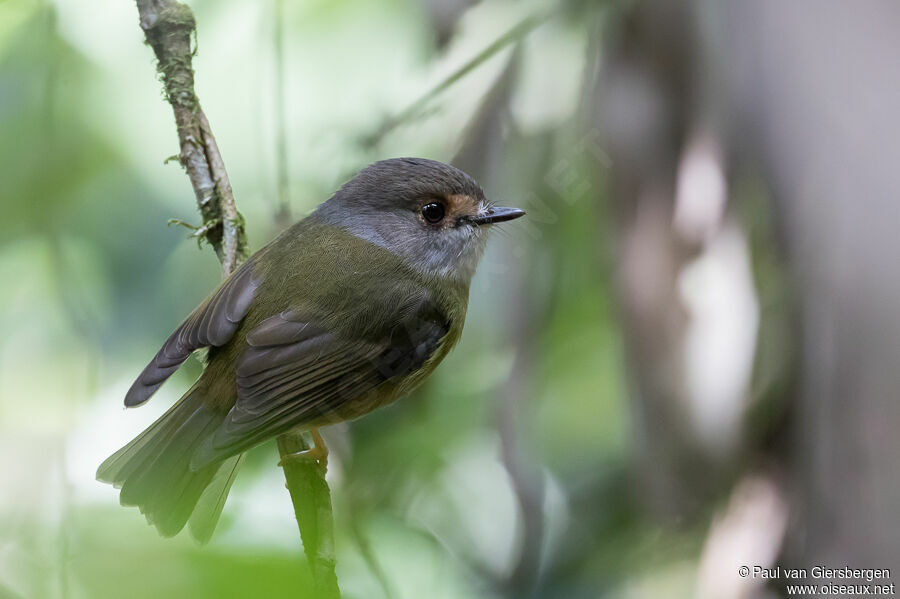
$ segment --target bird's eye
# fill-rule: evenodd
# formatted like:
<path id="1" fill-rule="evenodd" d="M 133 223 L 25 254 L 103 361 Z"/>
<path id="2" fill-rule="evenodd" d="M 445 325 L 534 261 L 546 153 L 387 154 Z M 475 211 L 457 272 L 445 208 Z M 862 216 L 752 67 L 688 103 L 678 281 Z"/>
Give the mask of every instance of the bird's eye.
<path id="1" fill-rule="evenodd" d="M 438 224 L 445 218 L 445 208 L 443 204 L 439 203 L 429 203 L 422 207 L 421 212 L 423 217 L 428 224 Z"/>

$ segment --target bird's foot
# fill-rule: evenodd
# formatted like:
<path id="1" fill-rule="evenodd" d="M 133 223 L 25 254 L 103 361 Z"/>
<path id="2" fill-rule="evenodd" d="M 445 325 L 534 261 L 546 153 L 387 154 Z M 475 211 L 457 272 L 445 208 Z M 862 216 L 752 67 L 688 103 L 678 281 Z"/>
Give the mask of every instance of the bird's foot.
<path id="1" fill-rule="evenodd" d="M 277 465 L 282 468 L 286 461 L 300 460 L 306 462 L 314 462 L 324 469 L 327 465 L 329 452 L 323 438 L 317 429 L 311 429 L 310 433 L 313 439 L 313 447 L 303 451 L 282 455 L 280 460 Z"/>

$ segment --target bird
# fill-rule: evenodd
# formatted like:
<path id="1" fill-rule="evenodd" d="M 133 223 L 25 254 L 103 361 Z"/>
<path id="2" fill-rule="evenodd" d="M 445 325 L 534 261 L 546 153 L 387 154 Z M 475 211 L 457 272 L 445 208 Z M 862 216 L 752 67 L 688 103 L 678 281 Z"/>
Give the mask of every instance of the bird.
<path id="1" fill-rule="evenodd" d="M 192 536 L 201 543 L 209 542 L 245 452 L 284 433 L 309 431 L 320 449 L 319 427 L 360 417 L 413 391 L 438 365 L 459 341 L 466 314 L 470 284 L 492 226 L 525 215 L 522 209 L 492 205 L 475 179 L 453 166 L 424 158 L 393 158 L 368 165 L 310 214 L 252 255 L 182 322 L 132 384 L 124 399 L 125 407 L 142 406 L 193 352 L 206 352 L 203 373 L 184 395 L 154 423 L 100 465 L 96 479 L 119 488 L 120 504 L 137 507 L 164 538 L 178 534 L 188 523 Z"/>

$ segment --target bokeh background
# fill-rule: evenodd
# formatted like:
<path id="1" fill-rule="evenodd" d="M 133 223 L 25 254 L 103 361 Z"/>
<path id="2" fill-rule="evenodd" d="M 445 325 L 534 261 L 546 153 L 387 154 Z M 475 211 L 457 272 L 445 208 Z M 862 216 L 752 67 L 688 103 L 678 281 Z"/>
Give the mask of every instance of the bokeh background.
<path id="1" fill-rule="evenodd" d="M 197 0 L 197 91 L 222 151 L 253 249 L 311 210 L 359 168 L 377 159 L 408 154 L 450 161 L 479 179 L 492 199 L 530 213 L 497 233 L 473 283 L 468 321 L 461 343 L 430 380 L 410 397 L 355 422 L 328 430 L 339 581 L 347 598 L 585 597 L 780 597 L 783 584 L 738 576 L 740 565 L 900 568 L 900 281 L 898 240 L 900 161 L 900 12 L 892 2 L 687 0 L 630 2 L 473 0 Z M 273 442 L 251 451 L 210 546 L 199 548 L 186 536 L 162 540 L 134 509 L 119 508 L 116 490 L 93 481 L 96 466 L 170 406 L 202 368 L 193 359 L 142 409 L 124 411 L 121 401 L 133 378 L 181 319 L 215 287 L 222 273 L 213 253 L 168 220 L 199 222 L 189 181 L 175 160 L 178 138 L 132 3 L 91 0 L 0 0 L 0 598 L 308 597 L 309 577 Z"/>

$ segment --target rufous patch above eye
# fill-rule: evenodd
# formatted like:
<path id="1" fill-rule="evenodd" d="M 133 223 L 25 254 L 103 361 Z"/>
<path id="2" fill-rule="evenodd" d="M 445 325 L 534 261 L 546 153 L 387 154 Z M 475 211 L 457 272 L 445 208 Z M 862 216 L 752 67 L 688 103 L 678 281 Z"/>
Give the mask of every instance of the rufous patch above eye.
<path id="1" fill-rule="evenodd" d="M 478 215 L 480 204 L 478 200 L 467 194 L 453 194 L 446 197 L 448 217 L 454 221 L 462 217 L 474 217 Z"/>

